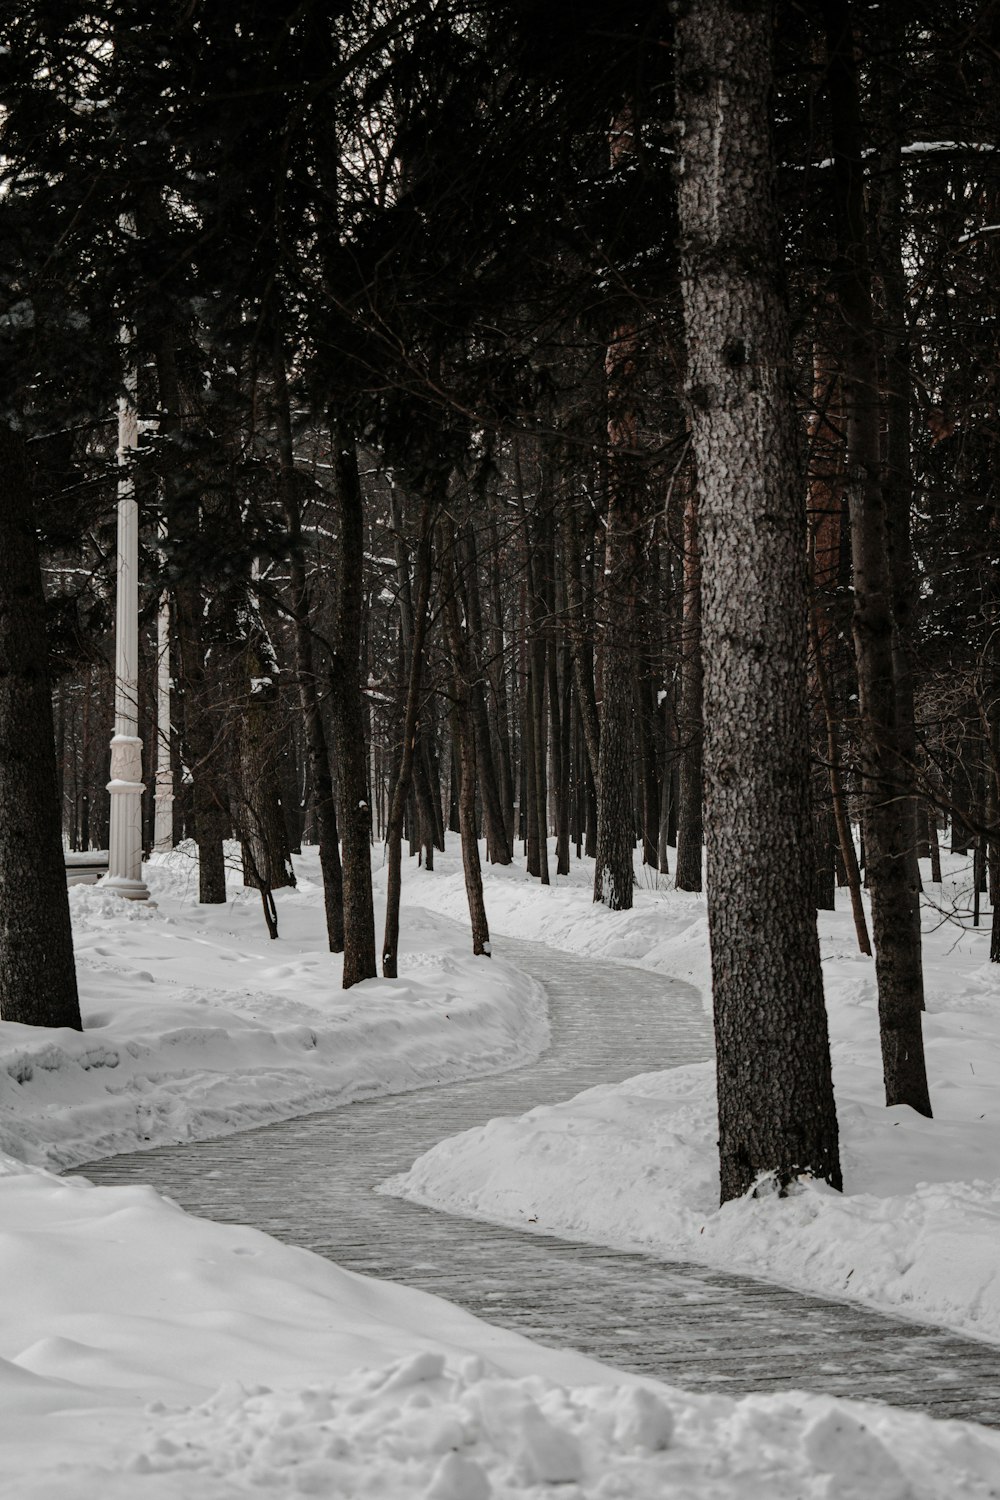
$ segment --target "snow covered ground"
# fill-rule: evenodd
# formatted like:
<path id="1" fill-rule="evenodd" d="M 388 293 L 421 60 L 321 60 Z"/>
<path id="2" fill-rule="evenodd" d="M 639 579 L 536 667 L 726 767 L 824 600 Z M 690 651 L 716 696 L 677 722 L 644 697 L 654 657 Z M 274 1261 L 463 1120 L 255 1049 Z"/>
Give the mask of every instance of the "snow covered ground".
<path id="1" fill-rule="evenodd" d="M 144 867 L 155 904 L 129 903 L 92 885 L 70 888 L 84 1033 L 0 1026 L 0 1151 L 56 1169 L 142 1146 L 205 1138 L 378 1094 L 385 1094 L 514 1066 L 536 1055 L 549 1040 L 544 999 L 537 984 L 498 960 L 474 959 L 464 932 L 429 912 L 410 912 L 400 939 L 402 978 L 341 989 L 342 960 L 327 950 L 316 856 L 302 858 L 298 888 L 277 893 L 280 940 L 268 940 L 257 892 L 245 890 L 234 871 L 226 906 L 197 905 L 197 870 L 190 853 L 178 852 Z"/>
<path id="2" fill-rule="evenodd" d="M 971 928 L 968 860 L 946 857 L 945 885 L 934 887 L 925 868 L 925 1034 L 934 1119 L 929 1121 L 905 1107 L 884 1108 L 873 963 L 858 953 L 844 892 L 839 912 L 819 914 L 845 1180 L 844 1196 L 810 1183 L 783 1201 L 764 1195 L 719 1207 L 713 1064 L 650 1073 L 444 1141 L 391 1184 L 393 1191 L 437 1206 L 622 1248 L 639 1249 L 768 1278 L 799 1288 L 851 1299 L 1000 1342 L 1000 966 L 989 964 L 989 913 L 980 929 Z M 654 887 L 649 875 L 632 912 L 612 913 L 592 905 L 586 867 L 544 890 L 517 871 L 492 869 L 487 874 L 487 904 L 494 929 L 538 938 L 576 953 L 615 957 L 685 979 L 699 988 L 710 1007 L 710 969 L 703 898 Z M 446 873 L 420 882 L 417 898 L 445 913 L 460 910 L 460 877 Z"/>
<path id="3" fill-rule="evenodd" d="M 0 1495 L 15 1500 L 210 1500 L 247 1495 L 479 1500 L 556 1495 L 562 1500 L 761 1496 L 761 1500 L 933 1500 L 1000 1493 L 1000 1434 L 875 1407 L 793 1394 L 740 1400 L 689 1396 L 505 1334 L 428 1295 L 354 1275 L 252 1230 L 196 1220 L 148 1188 L 105 1188 L 47 1170 L 140 1144 L 201 1138 L 372 1093 L 407 1089 L 516 1063 L 545 1045 L 545 1020 L 535 987 L 498 961 L 474 960 L 446 910 L 461 911 L 460 876 L 409 873 L 399 980 L 339 991 L 338 962 L 326 953 L 314 861 L 305 858 L 300 890 L 279 896 L 282 939 L 268 943 L 253 894 L 234 889 L 226 907 L 198 908 L 192 866 L 180 854 L 149 872 L 157 907 L 139 908 L 82 887 L 72 893 L 86 1029 L 82 1036 L 0 1024 Z M 613 938 L 618 952 L 648 961 L 653 923 L 684 977 L 704 977 L 698 901 L 650 894 L 629 924 L 592 910 L 581 878 L 549 893 L 512 875 L 489 878 L 493 924 L 567 943 Z M 646 1083 L 631 1087 L 649 1131 L 696 1131 L 705 1089 L 700 1070 L 688 1070 L 689 1124 Z M 632 1108 L 628 1085 L 607 1114 L 612 1146 L 593 1138 L 594 1159 L 622 1175 L 613 1135 Z M 988 974 L 974 1036 L 955 1045 L 987 1067 Z M 886 1157 L 872 1146 L 871 1165 L 895 1181 L 909 1156 Z M 766 1243 L 786 1205 L 754 1204 Z M 861 988 L 837 1002 L 847 1016 L 866 1007 Z M 443 919 L 413 907 L 426 899 L 446 909 Z M 874 1102 L 865 1135 L 881 1141 Z M 662 1224 L 674 1210 L 668 1193 L 658 1211 Z"/>

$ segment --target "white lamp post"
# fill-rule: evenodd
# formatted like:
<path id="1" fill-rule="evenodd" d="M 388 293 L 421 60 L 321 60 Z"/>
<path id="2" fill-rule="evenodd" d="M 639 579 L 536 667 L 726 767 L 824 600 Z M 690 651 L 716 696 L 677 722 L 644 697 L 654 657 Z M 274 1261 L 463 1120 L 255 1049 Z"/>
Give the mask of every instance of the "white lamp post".
<path id="1" fill-rule="evenodd" d="M 117 530 L 115 692 L 115 730 L 111 741 L 109 871 L 103 885 L 130 899 L 147 900 L 150 894 L 142 876 L 142 741 L 138 734 L 138 507 L 131 463 L 138 441 L 135 370 L 131 369 L 126 376 L 126 393 L 119 401 L 119 416 Z"/>

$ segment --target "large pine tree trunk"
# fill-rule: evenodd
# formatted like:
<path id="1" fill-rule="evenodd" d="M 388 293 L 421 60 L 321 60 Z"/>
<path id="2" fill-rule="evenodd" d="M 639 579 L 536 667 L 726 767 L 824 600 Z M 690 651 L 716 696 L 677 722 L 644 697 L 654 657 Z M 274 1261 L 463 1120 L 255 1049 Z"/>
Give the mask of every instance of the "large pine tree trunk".
<path id="1" fill-rule="evenodd" d="M 700 494 L 705 682 L 708 899 L 714 989 L 722 1200 L 739 1197 L 766 1173 L 782 1188 L 804 1172 L 842 1184 L 814 906 L 806 674 L 806 571 L 804 482 L 793 393 L 787 307 L 778 286 L 781 266 L 769 117 L 773 7 L 730 0 L 702 0 L 678 19 L 678 101 L 683 147 L 679 202 L 682 243 L 682 289 L 688 352 L 687 387 Z"/>
<path id="2" fill-rule="evenodd" d="M 923 980 L 911 780 L 899 731 L 892 586 L 887 553 L 887 522 L 881 472 L 878 365 L 865 215 L 859 88 L 848 6 L 841 0 L 825 0 L 833 151 L 832 182 L 840 248 L 835 290 L 843 322 L 844 399 L 847 417 L 848 491 L 854 576 L 854 634 L 861 718 L 866 871 L 870 884 L 886 1104 L 907 1104 L 926 1116 L 931 1113 L 922 1039 Z"/>
<path id="3" fill-rule="evenodd" d="M 79 1007 L 62 840 L 41 578 L 23 439 L 0 422 L 0 1019 L 22 1024 L 82 1029 Z"/>

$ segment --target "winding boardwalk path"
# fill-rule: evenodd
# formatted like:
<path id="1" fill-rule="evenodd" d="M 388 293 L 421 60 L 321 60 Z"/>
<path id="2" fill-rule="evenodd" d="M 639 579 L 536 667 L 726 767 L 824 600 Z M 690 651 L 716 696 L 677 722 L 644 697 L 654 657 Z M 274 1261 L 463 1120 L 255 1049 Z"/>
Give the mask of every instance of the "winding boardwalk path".
<path id="1" fill-rule="evenodd" d="M 746 1392 L 796 1388 L 875 1400 L 1000 1426 L 1000 1349 L 936 1330 L 737 1277 L 444 1215 L 371 1192 L 372 1188 L 442 1138 L 497 1116 L 564 1099 L 586 1087 L 709 1056 L 709 1028 L 693 989 L 647 971 L 575 958 L 538 944 L 500 938 L 494 948 L 546 986 L 552 1016 L 553 1046 L 538 1062 L 505 1074 L 352 1105 L 213 1141 L 119 1156 L 84 1168 L 99 1183 L 150 1182 L 191 1211 L 217 1220 L 250 1224 L 357 1271 L 387 1277 L 445 1296 L 481 1316 L 554 1346 L 572 1346 L 610 1364 L 700 1391 Z"/>

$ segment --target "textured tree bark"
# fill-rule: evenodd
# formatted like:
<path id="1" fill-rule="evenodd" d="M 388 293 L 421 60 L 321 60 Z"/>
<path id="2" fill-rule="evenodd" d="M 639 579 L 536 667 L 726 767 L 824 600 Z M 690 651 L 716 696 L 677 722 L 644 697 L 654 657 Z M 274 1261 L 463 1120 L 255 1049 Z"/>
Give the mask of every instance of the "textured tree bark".
<path id="1" fill-rule="evenodd" d="M 814 664 L 826 728 L 826 748 L 829 771 L 830 793 L 841 858 L 850 895 L 854 925 L 860 952 L 870 957 L 872 952 L 862 897 L 861 875 L 849 821 L 842 777 L 836 727 L 817 617 L 818 611 L 814 610 L 812 623 Z"/>
<path id="2" fill-rule="evenodd" d="M 585 600 L 581 577 L 579 518 L 577 506 L 563 505 L 560 523 L 568 632 L 577 705 L 582 735 L 587 754 L 591 776 L 596 779 L 599 768 L 599 723 L 594 682 L 593 646 L 591 636 L 593 622 Z"/>
<path id="3" fill-rule="evenodd" d="M 522 679 L 524 683 L 522 714 L 522 788 L 521 803 L 523 823 L 525 862 L 526 874 L 535 877 L 540 876 L 541 870 L 538 825 L 538 801 L 536 793 L 535 735 L 533 725 L 533 707 L 535 699 L 531 665 Z"/>
<path id="4" fill-rule="evenodd" d="M 826 327 L 820 326 L 813 338 L 813 406 L 809 420 L 809 543 L 814 721 L 815 742 L 827 747 L 814 768 L 813 780 L 818 909 L 835 909 L 835 841 L 839 839 L 839 853 L 849 874 L 849 861 L 856 863 L 849 827 L 845 844 L 840 821 L 843 810 L 835 805 L 838 795 L 835 782 L 839 777 L 835 708 L 838 635 L 832 611 L 839 587 L 847 589 L 849 578 L 842 576 L 842 542 L 844 523 L 845 442 L 839 368 L 831 357 Z M 862 951 L 870 953 L 866 930 Z M 860 908 L 855 906 L 856 926 Z"/>
<path id="5" fill-rule="evenodd" d="M 772 5 L 703 0 L 678 19 L 678 110 L 684 145 L 679 194 L 682 292 L 688 351 L 687 387 L 700 497 L 706 740 L 705 746 L 708 901 L 714 989 L 722 1200 L 741 1196 L 767 1174 L 781 1191 L 803 1172 L 842 1185 L 813 894 L 806 660 L 805 485 L 793 391 L 788 316 L 783 294 L 770 127 Z"/>
<path id="6" fill-rule="evenodd" d="M 570 871 L 570 845 L 572 765 L 572 667 L 568 642 L 561 641 L 557 652 L 553 649 L 550 676 L 550 701 L 553 705 L 552 726 L 553 760 L 556 767 L 556 857 L 558 875 L 568 875 Z"/>
<path id="7" fill-rule="evenodd" d="M 902 166 L 902 150 L 906 137 L 901 95 L 904 67 L 901 52 L 906 13 L 889 6 L 883 13 L 890 28 L 889 55 L 879 72 L 881 105 L 876 244 L 884 307 L 882 351 L 886 386 L 883 483 L 887 553 L 893 613 L 892 657 L 895 686 L 896 726 L 903 784 L 907 794 L 898 800 L 898 815 L 903 825 L 902 842 L 909 886 L 919 893 L 916 778 L 917 745 L 914 662 L 916 625 L 919 597 L 911 533 L 913 482 L 911 451 L 911 355 L 908 322 L 908 290 L 903 258 L 903 211 L 907 191 Z"/>
<path id="8" fill-rule="evenodd" d="M 41 578 L 24 440 L 0 422 L 0 1019 L 27 1025 L 81 1028 L 63 849 Z"/>
<path id="9" fill-rule="evenodd" d="M 637 660 L 634 683 L 637 762 L 637 778 L 639 790 L 642 856 L 643 864 L 658 869 L 658 847 L 660 792 L 657 756 L 655 690 L 642 652 Z"/>
<path id="10" fill-rule="evenodd" d="M 501 583 L 501 563 L 498 531 L 495 517 L 490 517 L 489 579 L 488 597 L 491 603 L 489 678 L 493 697 L 497 753 L 496 758 L 507 843 L 513 857 L 515 835 L 514 806 L 515 801 L 512 748 L 511 743 L 504 624 L 504 607 Z"/>
<path id="11" fill-rule="evenodd" d="M 364 548 L 363 504 L 355 446 L 334 427 L 331 437 L 334 460 L 334 488 L 338 519 L 338 586 L 335 619 L 335 644 L 330 667 L 331 702 L 341 815 L 344 921 L 343 989 L 377 975 L 371 871 L 371 812 L 361 673 Z"/>
<path id="12" fill-rule="evenodd" d="M 206 669 L 203 639 L 204 599 L 189 562 L 186 574 L 175 582 L 174 594 L 183 753 L 193 780 L 191 805 L 199 859 L 199 901 L 204 904 L 224 904 L 227 898 L 224 843 L 231 827 L 226 795 L 221 707 Z M 179 429 L 181 400 L 174 345 L 165 335 L 157 354 L 157 378 L 160 402 L 160 433 L 169 440 Z M 175 473 L 169 469 L 164 478 L 169 535 L 175 540 L 187 539 L 189 556 L 194 554 L 193 538 L 198 529 L 200 508 L 193 493 L 179 498 Z"/>
<path id="13" fill-rule="evenodd" d="M 459 771 L 459 815 L 464 879 L 470 915 L 470 924 L 474 955 L 491 956 L 489 930 L 484 902 L 475 815 L 476 765 L 473 721 L 461 684 L 456 679 L 452 709 L 454 731 L 458 747 Z"/>
<path id="14" fill-rule="evenodd" d="M 541 508 L 548 500 L 549 479 L 542 459 L 536 460 L 539 477 L 534 511 L 529 515 L 527 511 L 519 448 L 515 448 L 525 563 L 527 626 L 524 655 L 526 661 L 524 735 L 526 802 L 526 868 L 528 873 L 539 877 L 542 884 L 549 884 L 547 769 L 548 726 L 547 661 L 550 645 L 547 636 L 546 608 L 542 580 L 545 569 L 546 537 Z"/>
<path id="15" fill-rule="evenodd" d="M 237 737 L 239 799 L 235 823 L 241 840 L 244 884 L 266 894 L 295 884 L 286 823 L 281 803 L 278 756 L 284 729 L 276 714 L 277 686 L 271 674 L 268 650 L 262 655 L 259 641 L 250 639 L 243 657 L 244 695 L 238 711 Z"/>
<path id="16" fill-rule="evenodd" d="M 273 363 L 280 496 L 289 538 L 290 605 L 292 614 L 295 670 L 300 706 L 303 717 L 313 799 L 329 949 L 336 954 L 344 950 L 343 877 L 334 791 L 326 734 L 320 709 L 310 616 L 311 608 L 302 537 L 301 512 L 296 481 L 290 412 L 284 353 L 278 340 Z"/>
<path id="17" fill-rule="evenodd" d="M 465 884 L 469 909 L 474 954 L 490 955 L 489 929 L 484 904 L 476 824 L 476 767 L 475 724 L 471 706 L 468 682 L 460 670 L 456 653 L 453 645 L 450 713 L 454 756 L 454 771 L 457 776 L 457 799 Z M 449 633 L 457 631 L 457 596 L 453 544 L 442 523 L 438 530 L 446 622 Z"/>
<path id="18" fill-rule="evenodd" d="M 546 667 L 549 644 L 544 635 L 538 632 L 530 645 L 532 664 L 529 676 L 529 730 L 532 740 L 532 756 L 535 805 L 534 815 L 537 843 L 538 876 L 543 885 L 550 884 L 548 852 L 548 814 L 547 739 L 548 709 L 546 685 Z"/>
<path id="19" fill-rule="evenodd" d="M 513 861 L 513 845 L 507 831 L 513 813 L 505 808 L 497 764 L 493 751 L 493 742 L 486 693 L 489 677 L 483 665 L 482 653 L 485 642 L 479 581 L 479 560 L 472 526 L 465 526 L 461 540 L 463 562 L 462 579 L 467 625 L 461 632 L 461 651 L 464 669 L 468 675 L 470 702 L 476 733 L 477 777 L 482 806 L 488 858 L 491 863 L 506 865 Z"/>
<path id="20" fill-rule="evenodd" d="M 597 787 L 597 818 L 594 899 L 614 910 L 631 909 L 633 903 L 635 830 L 634 767 L 634 658 L 636 583 L 639 523 L 635 376 L 638 354 L 638 335 L 632 326 L 621 327 L 609 345 L 606 360 L 608 387 L 609 488 L 603 597 L 605 624 L 602 645 L 602 691 Z"/>
<path id="21" fill-rule="evenodd" d="M 699 892 L 702 888 L 703 804 L 703 677 L 701 627 L 701 575 L 698 533 L 697 490 L 693 485 L 684 506 L 684 569 L 680 725 L 682 752 L 680 762 L 675 887 L 680 890 Z"/>
<path id="22" fill-rule="evenodd" d="M 436 784 L 436 768 L 432 765 L 429 744 L 435 731 L 432 726 L 429 735 L 420 737 L 419 750 L 415 767 L 415 781 L 421 820 L 421 836 L 425 851 L 426 869 L 433 869 L 433 856 L 435 848 L 443 852 L 445 846 L 443 821 L 439 789 Z"/>
<path id="23" fill-rule="evenodd" d="M 393 789 L 386 832 L 387 872 L 386 916 L 382 956 L 383 977 L 397 978 L 403 819 L 411 787 L 416 746 L 432 566 L 430 504 L 425 502 L 421 515 L 416 558 L 416 599 L 413 609 L 409 664 L 399 769 Z"/>
<path id="24" fill-rule="evenodd" d="M 975 705 L 967 703 L 964 707 L 957 738 L 951 758 L 950 801 L 951 821 L 949 851 L 954 854 L 967 855 L 970 847 L 972 835 L 969 823 L 972 799 L 972 775 L 971 770 L 972 750 L 969 723 L 975 712 Z"/>
<path id="25" fill-rule="evenodd" d="M 928 826 L 931 866 L 931 878 L 933 883 L 940 885 L 942 881 L 942 873 L 940 855 L 940 845 L 936 810 L 932 809 Z"/>
<path id="26" fill-rule="evenodd" d="M 914 836 L 909 776 L 899 732 L 892 591 L 887 552 L 887 522 L 881 474 L 879 384 L 864 196 L 863 158 L 858 79 L 848 5 L 842 0 L 825 0 L 833 156 L 832 179 L 839 256 L 834 288 L 843 323 L 844 400 L 847 417 L 848 484 L 854 582 L 853 624 L 862 726 L 862 766 L 867 877 L 870 884 L 886 1104 L 907 1104 L 925 1116 L 931 1114 L 922 1036 L 923 985 L 918 887 L 915 882 Z"/>
<path id="27" fill-rule="evenodd" d="M 512 849 L 507 845 L 506 827 L 491 746 L 490 730 L 483 685 L 483 673 L 469 639 L 476 633 L 476 623 L 481 617 L 477 591 L 474 606 L 470 606 L 468 592 L 461 593 L 463 609 L 460 613 L 460 582 L 457 566 L 455 539 L 446 535 L 442 527 L 441 554 L 443 559 L 444 611 L 447 637 L 454 675 L 461 681 L 475 732 L 474 740 L 477 768 L 477 782 L 482 802 L 488 855 L 492 863 L 509 864 L 512 860 Z M 463 624 L 461 613 L 465 613 L 468 624 Z"/>

